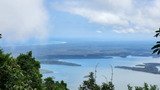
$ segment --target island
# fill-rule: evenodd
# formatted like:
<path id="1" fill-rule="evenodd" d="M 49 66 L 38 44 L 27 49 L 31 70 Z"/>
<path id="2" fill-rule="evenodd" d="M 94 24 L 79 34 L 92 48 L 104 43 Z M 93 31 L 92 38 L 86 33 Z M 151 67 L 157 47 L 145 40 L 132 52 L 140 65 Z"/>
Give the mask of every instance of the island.
<path id="1" fill-rule="evenodd" d="M 160 74 L 160 69 L 159 71 L 158 66 L 160 66 L 160 63 L 142 63 L 144 64 L 140 64 L 133 66 L 135 67 L 123 66 L 115 66 L 115 68 L 125 69 L 129 70 L 138 71 L 149 73 L 156 74 Z"/>
<path id="2" fill-rule="evenodd" d="M 73 66 L 82 66 L 79 64 L 68 62 L 55 60 L 44 60 L 39 62 L 42 64 L 47 64 L 60 65 Z"/>

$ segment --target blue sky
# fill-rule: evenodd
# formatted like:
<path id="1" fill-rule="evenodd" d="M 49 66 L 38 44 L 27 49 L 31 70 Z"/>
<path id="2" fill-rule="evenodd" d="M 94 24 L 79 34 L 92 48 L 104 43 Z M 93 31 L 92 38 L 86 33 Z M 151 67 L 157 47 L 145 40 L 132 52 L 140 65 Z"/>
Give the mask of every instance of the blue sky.
<path id="1" fill-rule="evenodd" d="M 159 28 L 160 22 L 160 0 L 120 0 L 122 1 L 116 0 L 16 0 L 12 1 L 8 0 L 0 0 L 0 31 L 3 35 L 3 39 L 0 41 L 4 44 L 15 44 L 50 43 L 56 40 L 60 39 L 64 41 L 67 39 L 82 40 L 92 40 L 113 41 L 136 41 L 134 40 L 149 41 L 154 40 L 154 31 Z"/>

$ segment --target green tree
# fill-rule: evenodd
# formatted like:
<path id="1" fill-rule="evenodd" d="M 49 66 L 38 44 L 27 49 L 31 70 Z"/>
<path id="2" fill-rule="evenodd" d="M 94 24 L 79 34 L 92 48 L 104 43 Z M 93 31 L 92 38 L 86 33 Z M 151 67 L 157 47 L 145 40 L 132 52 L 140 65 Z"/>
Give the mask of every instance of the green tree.
<path id="1" fill-rule="evenodd" d="M 114 90 L 114 86 L 112 82 L 108 82 L 110 83 L 103 83 L 101 87 L 101 90 Z"/>
<path id="2" fill-rule="evenodd" d="M 139 86 L 135 86 L 134 89 L 135 90 L 159 90 L 157 86 L 155 85 L 150 85 L 150 86 L 146 83 L 145 82 L 143 87 Z M 133 90 L 133 86 L 132 88 L 129 84 L 128 86 L 128 90 Z"/>
<path id="3" fill-rule="evenodd" d="M 40 63 L 37 61 L 32 57 L 32 53 L 31 51 L 25 54 L 21 54 L 16 58 L 11 57 L 11 54 L 4 54 L 2 50 L 0 50 L 0 90 L 68 90 L 67 85 L 64 81 L 59 82 L 57 81 L 53 81 L 53 79 L 49 77 L 45 79 L 44 78 L 44 82 L 42 82 L 42 75 L 41 75 L 39 70 L 40 68 Z"/>
<path id="4" fill-rule="evenodd" d="M 25 54 L 21 54 L 16 58 L 11 57 L 11 54 L 4 54 L 4 53 L 1 48 L 0 51 L 0 90 L 68 90 L 67 88 L 67 84 L 62 81 L 60 83 L 57 81 L 54 83 L 53 79 L 49 77 L 45 79 L 44 78 L 44 83 L 42 83 L 42 75 L 40 73 L 40 63 L 32 56 L 32 52 L 31 51 Z M 0 39 L 2 35 L 0 33 Z"/>
<path id="5" fill-rule="evenodd" d="M 134 88 L 132 87 L 129 85 L 128 86 L 127 84 L 128 90 L 132 90 Z"/>
<path id="6" fill-rule="evenodd" d="M 16 90 L 21 90 L 27 88 L 25 87 L 26 85 L 23 80 L 24 80 L 24 77 L 22 76 L 24 76 L 21 69 L 17 63 L 16 58 L 15 60 L 12 56 L 11 58 L 11 54 L 3 54 L 5 53 L 1 50 L 3 49 L 0 49 L 0 90 L 10 90 L 8 89 Z M 2 36 L 0 33 L 0 38 L 2 38 Z"/>
<path id="7" fill-rule="evenodd" d="M 55 86 L 54 88 L 54 82 L 52 78 L 50 77 L 46 78 L 44 80 L 44 85 L 46 90 L 54 90 Z"/>
<path id="8" fill-rule="evenodd" d="M 40 69 L 39 71 L 40 67 L 40 63 L 38 61 L 37 62 L 33 56 L 32 58 L 32 53 L 31 51 L 25 54 L 20 54 L 17 58 L 17 63 L 20 67 L 25 78 L 24 82 L 25 80 L 25 83 L 27 83 L 29 88 L 30 86 L 32 89 L 36 89 L 41 90 L 42 88 L 42 75 L 40 73 Z"/>
<path id="9" fill-rule="evenodd" d="M 155 45 L 151 48 L 153 51 L 153 53 L 160 54 L 160 41 L 157 41 Z M 159 29 L 154 32 L 156 33 L 154 37 L 158 38 L 156 37 L 160 36 L 160 27 Z"/>
<path id="10" fill-rule="evenodd" d="M 44 79 L 44 90 L 69 90 L 67 89 L 67 85 L 68 84 L 64 83 L 64 81 L 61 81 L 60 84 L 57 80 L 56 83 L 51 77 L 47 77 L 49 78 Z"/>
<path id="11" fill-rule="evenodd" d="M 16 89 L 25 88 L 26 84 L 24 81 L 24 79 L 25 79 L 21 69 L 19 65 L 17 63 L 15 58 L 14 60 L 14 58 L 9 55 L 11 54 L 4 54 L 2 50 L 0 50 L 0 90 L 2 89 L 3 90 L 13 89 L 18 88 Z"/>
<path id="12" fill-rule="evenodd" d="M 90 72 L 88 76 L 86 76 L 84 77 L 89 79 L 82 82 L 84 83 L 81 85 L 80 84 L 79 90 L 100 90 L 100 86 L 96 84 L 94 74 L 93 72 Z"/>
<path id="13" fill-rule="evenodd" d="M 93 72 L 90 72 L 88 76 L 86 76 L 84 77 L 89 79 L 82 82 L 84 83 L 81 85 L 80 84 L 79 90 L 114 90 L 114 84 L 113 86 L 112 82 L 108 82 L 108 83 L 103 82 L 102 85 L 98 85 L 95 81 L 96 81 L 95 78 L 95 76 Z"/>

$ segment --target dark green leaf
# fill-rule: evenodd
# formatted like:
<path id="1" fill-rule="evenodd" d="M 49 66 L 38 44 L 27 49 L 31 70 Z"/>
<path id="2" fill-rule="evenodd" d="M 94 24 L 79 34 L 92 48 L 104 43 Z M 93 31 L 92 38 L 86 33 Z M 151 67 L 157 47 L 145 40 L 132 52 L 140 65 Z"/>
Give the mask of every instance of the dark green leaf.
<path id="1" fill-rule="evenodd" d="M 160 54 L 160 50 L 158 50 L 157 54 L 159 55 Z"/>
<path id="2" fill-rule="evenodd" d="M 152 54 L 157 53 L 155 52 L 160 51 L 160 49 L 155 49 Z"/>
<path id="3" fill-rule="evenodd" d="M 151 49 L 160 48 L 160 44 L 156 44 L 156 45 L 151 48 Z"/>
<path id="4" fill-rule="evenodd" d="M 160 33 L 158 33 L 153 37 L 158 37 Z"/>
<path id="5" fill-rule="evenodd" d="M 156 33 L 160 32 L 160 30 L 158 30 L 154 32 L 156 32 Z"/>
<path id="6" fill-rule="evenodd" d="M 159 44 L 160 42 L 160 41 L 155 42 Z"/>

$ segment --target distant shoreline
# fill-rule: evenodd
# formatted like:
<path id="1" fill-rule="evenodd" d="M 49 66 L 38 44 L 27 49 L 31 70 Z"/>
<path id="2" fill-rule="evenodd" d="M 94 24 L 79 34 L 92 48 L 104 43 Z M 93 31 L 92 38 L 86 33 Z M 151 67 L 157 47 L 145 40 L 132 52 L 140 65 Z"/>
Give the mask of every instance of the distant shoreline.
<path id="1" fill-rule="evenodd" d="M 160 56 L 145 55 L 128 55 L 124 56 L 112 55 L 47 55 L 38 57 L 36 58 L 40 59 L 111 59 L 115 57 L 125 58 L 130 57 L 146 57 L 159 58 Z"/>
<path id="2" fill-rule="evenodd" d="M 44 74 L 53 73 L 53 71 L 45 69 L 40 69 L 41 74 Z"/>
<path id="3" fill-rule="evenodd" d="M 135 67 L 125 66 L 115 66 L 115 68 L 124 69 L 128 70 L 137 71 L 149 73 L 156 74 L 160 74 L 160 70 L 156 67 L 159 66 L 160 66 L 160 63 L 142 63 L 144 64 L 140 64 L 133 66 Z"/>
<path id="4" fill-rule="evenodd" d="M 54 60 L 50 61 L 52 60 L 44 60 L 39 62 L 42 64 L 46 64 L 55 65 L 60 65 L 73 66 L 80 66 L 82 65 L 74 63 L 62 61 Z"/>

